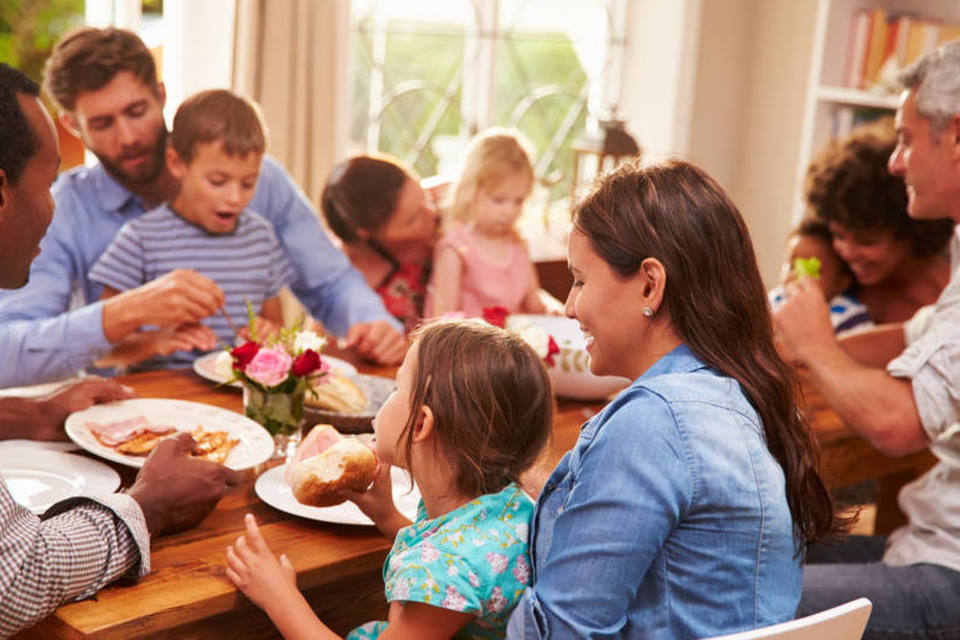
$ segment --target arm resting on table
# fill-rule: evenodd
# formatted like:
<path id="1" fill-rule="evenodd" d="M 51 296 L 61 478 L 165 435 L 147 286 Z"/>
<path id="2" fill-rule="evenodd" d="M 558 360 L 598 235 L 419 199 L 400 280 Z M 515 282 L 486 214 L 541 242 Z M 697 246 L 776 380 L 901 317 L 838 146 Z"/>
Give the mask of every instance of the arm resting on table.
<path id="1" fill-rule="evenodd" d="M 0 613 L 0 637 L 4 637 L 47 616 L 63 603 L 91 596 L 108 584 L 123 576 L 137 577 L 149 573 L 149 539 L 141 511 L 132 498 L 122 495 L 103 496 L 102 504 L 86 499 L 73 499 L 57 504 L 47 512 L 42 520 L 14 502 L 5 484 L 0 483 Z"/>

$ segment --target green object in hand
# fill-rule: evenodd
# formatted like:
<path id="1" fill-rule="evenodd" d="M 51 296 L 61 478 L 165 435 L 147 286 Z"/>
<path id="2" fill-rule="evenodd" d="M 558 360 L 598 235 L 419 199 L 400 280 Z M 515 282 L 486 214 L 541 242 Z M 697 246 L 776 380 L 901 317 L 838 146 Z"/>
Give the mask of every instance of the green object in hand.
<path id="1" fill-rule="evenodd" d="M 796 258 L 794 261 L 793 268 L 796 275 L 799 278 L 806 276 L 818 279 L 820 278 L 820 273 L 821 261 L 815 257 L 808 258 Z"/>

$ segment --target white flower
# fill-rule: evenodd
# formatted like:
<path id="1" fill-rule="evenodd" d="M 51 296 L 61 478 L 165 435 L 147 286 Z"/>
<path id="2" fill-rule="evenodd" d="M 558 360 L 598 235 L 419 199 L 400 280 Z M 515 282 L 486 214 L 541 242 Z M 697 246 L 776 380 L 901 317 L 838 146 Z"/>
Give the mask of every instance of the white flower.
<path id="1" fill-rule="evenodd" d="M 294 354 L 299 354 L 307 350 L 312 350 L 320 354 L 326 343 L 326 338 L 319 335 L 315 331 L 304 330 L 298 332 L 294 338 L 293 347 Z"/>
<path id="2" fill-rule="evenodd" d="M 214 365 L 214 370 L 217 376 L 222 380 L 230 380 L 234 378 L 233 365 L 233 359 L 229 351 L 221 351 L 215 360 Z"/>

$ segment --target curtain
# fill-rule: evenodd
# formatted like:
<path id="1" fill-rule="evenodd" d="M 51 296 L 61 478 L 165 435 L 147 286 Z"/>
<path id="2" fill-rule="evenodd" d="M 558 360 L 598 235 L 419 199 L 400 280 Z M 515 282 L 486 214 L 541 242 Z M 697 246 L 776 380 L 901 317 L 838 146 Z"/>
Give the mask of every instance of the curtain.
<path id="1" fill-rule="evenodd" d="M 283 164 L 316 208 L 325 181 L 346 141 L 346 59 L 349 9 L 348 0 L 237 0 L 232 89 L 260 103 L 268 130 L 267 152 Z M 281 294 L 284 323 L 289 325 L 305 321 L 306 311 L 286 287 Z"/>
<path id="2" fill-rule="evenodd" d="M 337 158 L 337 150 L 342 147 L 338 129 L 345 132 L 346 124 L 336 127 L 346 106 L 345 58 L 349 7 L 347 0 L 237 0 L 234 52 L 233 89 L 259 102 L 268 127 L 268 152 L 280 161 L 301 186 L 312 202 L 316 203 L 325 180 Z"/>

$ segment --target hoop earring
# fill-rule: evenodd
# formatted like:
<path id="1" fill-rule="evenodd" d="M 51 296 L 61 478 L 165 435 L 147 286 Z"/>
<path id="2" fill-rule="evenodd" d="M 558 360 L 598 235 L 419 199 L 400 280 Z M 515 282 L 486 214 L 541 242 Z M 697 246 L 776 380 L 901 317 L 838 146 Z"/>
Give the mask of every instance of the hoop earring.
<path id="1" fill-rule="evenodd" d="M 654 315 L 654 311 L 651 307 L 647 306 L 645 306 L 642 310 L 643 315 L 648 318 L 652 318 Z"/>

